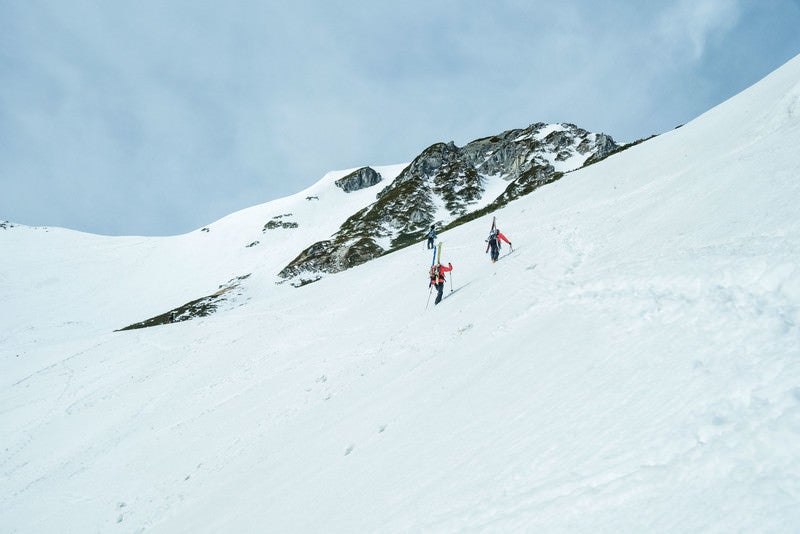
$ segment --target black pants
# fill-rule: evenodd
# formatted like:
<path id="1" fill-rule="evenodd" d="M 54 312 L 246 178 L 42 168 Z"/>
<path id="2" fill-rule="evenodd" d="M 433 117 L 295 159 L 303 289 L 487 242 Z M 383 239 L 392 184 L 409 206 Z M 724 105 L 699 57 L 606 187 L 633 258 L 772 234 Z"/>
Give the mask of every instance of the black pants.
<path id="1" fill-rule="evenodd" d="M 434 247 L 434 238 L 428 238 L 427 244 L 427 248 L 429 249 L 433 249 Z"/>
<path id="2" fill-rule="evenodd" d="M 435 286 L 437 290 L 437 296 L 435 300 L 435 305 L 439 303 L 442 300 L 443 296 L 444 282 L 440 282 L 440 283 L 435 284 Z"/>
<path id="3" fill-rule="evenodd" d="M 499 248 L 497 245 L 493 245 L 495 246 L 490 245 L 490 254 L 492 261 L 497 261 L 497 260 L 499 256 Z"/>

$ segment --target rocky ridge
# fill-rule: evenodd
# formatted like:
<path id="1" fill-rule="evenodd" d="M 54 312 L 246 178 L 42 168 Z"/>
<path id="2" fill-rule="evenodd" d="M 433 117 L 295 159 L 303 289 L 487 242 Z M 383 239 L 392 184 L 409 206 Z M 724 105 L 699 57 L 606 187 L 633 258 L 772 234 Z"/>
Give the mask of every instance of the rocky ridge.
<path id="1" fill-rule="evenodd" d="M 304 250 L 280 272 L 279 276 L 297 286 L 315 281 L 325 274 L 342 271 L 421 240 L 432 224 L 441 230 L 461 224 L 488 211 L 495 210 L 545 184 L 559 179 L 564 173 L 603 158 L 620 147 L 606 134 L 589 132 L 572 124 L 555 124 L 535 123 L 526 128 L 509 130 L 497 135 L 475 140 L 459 148 L 453 143 L 437 143 L 427 148 L 408 165 L 395 180 L 377 193 L 375 202 L 349 217 L 329 239 L 315 243 Z M 381 176 L 367 166 L 337 181 L 336 185 L 348 192 L 372 186 L 380 182 Z M 490 195 L 486 185 L 499 179 L 507 183 L 503 192 L 497 196 Z"/>

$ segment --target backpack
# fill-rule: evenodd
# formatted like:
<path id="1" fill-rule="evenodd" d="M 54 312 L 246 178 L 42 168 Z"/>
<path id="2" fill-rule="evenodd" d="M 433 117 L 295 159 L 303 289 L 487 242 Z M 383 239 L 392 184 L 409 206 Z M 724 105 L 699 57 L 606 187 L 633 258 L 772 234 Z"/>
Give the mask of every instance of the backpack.
<path id="1" fill-rule="evenodd" d="M 439 265 L 435 265 L 430 268 L 429 274 L 431 282 L 435 284 L 441 276 L 439 268 Z"/>

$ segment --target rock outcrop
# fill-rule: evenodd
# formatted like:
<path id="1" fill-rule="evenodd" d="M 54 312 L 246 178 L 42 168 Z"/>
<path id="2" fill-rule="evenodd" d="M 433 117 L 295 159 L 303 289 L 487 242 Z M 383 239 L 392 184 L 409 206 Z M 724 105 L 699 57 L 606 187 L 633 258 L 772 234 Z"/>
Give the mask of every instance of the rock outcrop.
<path id="1" fill-rule="evenodd" d="M 382 179 L 381 174 L 369 167 L 363 167 L 335 181 L 335 185 L 348 193 L 370 187 L 379 183 Z"/>
<path id="2" fill-rule="evenodd" d="M 298 285 L 316 280 L 325 273 L 335 273 L 365 262 L 423 239 L 432 224 L 441 229 L 463 223 L 489 210 L 495 210 L 543 185 L 558 179 L 565 173 L 607 156 L 618 147 L 609 135 L 588 132 L 571 124 L 552 124 L 536 123 L 524 129 L 509 130 L 498 135 L 475 140 L 460 148 L 453 143 L 437 143 L 427 148 L 409 164 L 393 182 L 380 190 L 374 203 L 350 217 L 330 239 L 313 244 L 301 253 L 280 272 L 280 276 Z M 373 169 L 365 167 L 337 181 L 336 185 L 348 192 L 374 184 L 381 178 Z M 487 199 L 486 185 L 490 179 L 501 179 L 509 183 L 501 195 Z"/>

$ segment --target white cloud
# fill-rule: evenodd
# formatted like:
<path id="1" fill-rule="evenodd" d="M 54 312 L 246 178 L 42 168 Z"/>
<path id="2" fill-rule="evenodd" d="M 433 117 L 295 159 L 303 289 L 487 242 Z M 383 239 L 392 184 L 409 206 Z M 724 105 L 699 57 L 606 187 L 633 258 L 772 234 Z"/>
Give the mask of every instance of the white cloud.
<path id="1" fill-rule="evenodd" d="M 660 45 L 675 62 L 687 60 L 698 61 L 704 56 L 709 42 L 721 39 L 737 25 L 741 12 L 740 2 L 732 0 L 681 0 L 670 5 L 661 15 L 658 21 L 657 36 Z"/>

